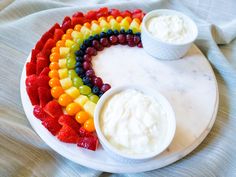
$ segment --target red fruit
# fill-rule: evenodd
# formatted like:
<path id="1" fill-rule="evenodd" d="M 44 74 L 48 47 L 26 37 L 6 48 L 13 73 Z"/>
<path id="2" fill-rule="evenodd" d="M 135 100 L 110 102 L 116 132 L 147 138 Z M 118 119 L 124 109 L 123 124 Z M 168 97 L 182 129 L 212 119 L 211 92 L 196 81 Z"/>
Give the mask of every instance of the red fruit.
<path id="1" fill-rule="evenodd" d="M 38 76 L 37 81 L 37 83 L 38 87 L 42 87 L 49 88 L 49 84 L 48 84 L 50 79 L 49 76 L 45 75 L 40 75 L 42 76 Z"/>
<path id="2" fill-rule="evenodd" d="M 68 31 L 67 30 L 67 29 L 72 28 L 71 21 L 72 20 L 69 20 L 62 24 L 62 27 L 61 27 L 64 32 Z"/>
<path id="3" fill-rule="evenodd" d="M 103 16 L 107 16 L 108 14 L 108 8 L 107 7 L 103 7 L 99 9 L 98 12 L 99 13 Z"/>
<path id="4" fill-rule="evenodd" d="M 57 23 L 56 23 L 49 29 L 48 33 L 49 31 L 51 34 L 55 34 L 54 33 L 56 29 L 60 29 L 60 25 Z"/>
<path id="5" fill-rule="evenodd" d="M 76 12 L 71 16 L 74 17 L 83 17 L 84 16 L 82 12 Z"/>
<path id="6" fill-rule="evenodd" d="M 53 37 L 53 34 L 49 32 L 47 32 L 43 34 L 40 40 L 44 43 L 46 43 L 47 40 Z"/>
<path id="7" fill-rule="evenodd" d="M 133 14 L 142 12 L 142 10 L 140 9 L 136 9 L 132 11 Z"/>
<path id="8" fill-rule="evenodd" d="M 34 75 L 31 75 L 27 77 L 25 82 L 26 86 L 26 87 L 31 86 L 33 86 L 37 88 L 38 87 L 37 82 L 37 77 L 38 79 L 37 75 L 33 74 Z"/>
<path id="9" fill-rule="evenodd" d="M 144 13 L 142 12 L 138 13 L 136 13 L 132 15 L 132 18 L 137 18 L 141 20 L 143 19 L 144 15 Z"/>
<path id="10" fill-rule="evenodd" d="M 92 10 L 86 13 L 88 14 L 85 14 L 85 18 L 92 20 L 95 20 L 96 18 L 96 16 L 97 12 Z"/>
<path id="11" fill-rule="evenodd" d="M 92 68 L 92 66 L 91 62 L 85 61 L 83 63 L 83 67 L 85 71 L 86 69 L 86 71 Z"/>
<path id="12" fill-rule="evenodd" d="M 114 35 L 113 35 L 109 37 L 109 40 L 111 44 L 116 44 L 118 42 L 118 38 Z"/>
<path id="13" fill-rule="evenodd" d="M 63 125 L 58 134 L 57 137 L 60 141 L 68 143 L 76 143 L 79 137 L 76 131 L 71 128 L 71 127 L 67 125 Z"/>
<path id="14" fill-rule="evenodd" d="M 64 33 L 65 32 L 61 29 L 55 29 L 53 40 L 56 41 L 60 40 L 62 36 Z"/>
<path id="15" fill-rule="evenodd" d="M 51 132 L 54 136 L 59 132 L 62 127 L 58 122 L 57 119 L 56 119 L 52 117 L 48 116 L 47 118 L 42 121 L 42 125 L 50 131 L 48 132 Z"/>
<path id="16" fill-rule="evenodd" d="M 121 11 L 121 16 L 124 17 L 130 16 L 131 18 L 132 14 L 130 11 L 126 10 L 122 12 Z"/>
<path id="17" fill-rule="evenodd" d="M 120 16 L 120 11 L 117 9 L 110 9 L 112 10 L 108 13 L 111 15 L 115 17 L 116 18 L 118 16 Z"/>
<path id="18" fill-rule="evenodd" d="M 100 89 L 102 87 L 103 83 L 102 79 L 99 77 L 96 77 L 92 78 L 92 80 L 93 84 L 99 87 Z"/>
<path id="19" fill-rule="evenodd" d="M 32 62 L 27 62 L 26 67 L 26 76 L 33 75 L 31 74 L 36 74 L 36 64 Z"/>
<path id="20" fill-rule="evenodd" d="M 71 23 L 72 27 L 73 27 L 78 24 L 83 24 L 87 21 L 86 20 L 84 17 L 72 17 L 72 19 Z"/>
<path id="21" fill-rule="evenodd" d="M 61 115 L 58 121 L 60 125 L 61 123 L 62 127 L 64 125 L 70 126 L 72 129 L 78 133 L 79 133 L 80 129 L 80 124 L 74 120 L 74 118 L 68 115 L 63 115 L 65 114 Z"/>
<path id="22" fill-rule="evenodd" d="M 36 74 L 39 75 L 45 67 L 48 67 L 48 62 L 45 58 L 41 57 L 37 57 L 36 68 Z"/>
<path id="23" fill-rule="evenodd" d="M 80 127 L 79 132 L 78 132 L 80 137 L 88 137 L 93 136 L 93 133 L 89 132 L 82 127 Z"/>
<path id="24" fill-rule="evenodd" d="M 60 105 L 56 100 L 53 100 L 49 102 L 45 105 L 44 110 L 46 113 L 52 117 L 53 117 L 57 119 L 62 115 L 63 115 L 63 113 L 62 109 Z"/>
<path id="25" fill-rule="evenodd" d="M 27 86 L 26 89 L 28 95 L 30 99 L 32 105 L 38 105 L 39 104 L 39 100 L 37 88 L 36 86 Z"/>
<path id="26" fill-rule="evenodd" d="M 49 88 L 42 87 L 38 87 L 38 94 L 39 98 L 40 106 L 43 107 L 50 101 L 52 100 L 51 92 Z"/>
<path id="27" fill-rule="evenodd" d="M 32 49 L 31 56 L 31 61 L 30 62 L 36 63 L 37 58 L 36 57 L 37 55 L 40 51 L 36 49 Z"/>
<path id="28" fill-rule="evenodd" d="M 143 48 L 141 41 L 137 46 L 137 47 L 142 48 Z"/>
<path id="29" fill-rule="evenodd" d="M 33 112 L 34 116 L 42 121 L 45 120 L 48 115 L 44 112 L 43 108 L 38 105 L 37 104 L 34 108 Z"/>
<path id="30" fill-rule="evenodd" d="M 45 67 L 41 72 L 39 76 L 48 76 L 49 71 L 50 71 L 49 67 Z"/>
<path id="31" fill-rule="evenodd" d="M 62 25 L 67 22 L 72 20 L 71 19 L 69 16 L 65 16 L 63 20 Z"/>
<path id="32" fill-rule="evenodd" d="M 97 149 L 98 143 L 98 138 L 95 136 L 92 136 L 88 137 L 80 137 L 77 142 L 77 145 L 80 147 L 95 151 Z"/>
<path id="33" fill-rule="evenodd" d="M 35 50 L 41 51 L 42 47 L 43 49 L 44 43 L 40 40 L 36 43 L 35 48 Z"/>
<path id="34" fill-rule="evenodd" d="M 83 57 L 85 61 L 89 61 L 89 63 L 92 59 L 90 55 L 86 54 L 85 53 L 84 57 Z"/>
<path id="35" fill-rule="evenodd" d="M 54 40 L 50 38 L 50 39 L 47 40 L 42 50 L 42 54 L 43 53 L 47 56 L 49 56 L 51 52 L 51 50 L 55 45 L 55 41 Z"/>
<path id="36" fill-rule="evenodd" d="M 108 84 L 103 84 L 101 88 L 101 91 L 104 93 L 112 87 Z"/>

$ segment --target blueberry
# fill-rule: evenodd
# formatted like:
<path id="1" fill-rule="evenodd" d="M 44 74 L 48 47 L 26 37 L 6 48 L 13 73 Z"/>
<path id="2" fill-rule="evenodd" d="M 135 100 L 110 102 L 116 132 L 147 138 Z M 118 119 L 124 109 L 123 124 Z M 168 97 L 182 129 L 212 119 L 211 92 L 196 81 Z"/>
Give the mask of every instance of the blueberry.
<path id="1" fill-rule="evenodd" d="M 80 50 L 85 51 L 87 47 L 85 46 L 87 45 L 83 44 L 80 46 Z"/>
<path id="2" fill-rule="evenodd" d="M 82 67 L 83 66 L 82 62 L 76 62 L 75 68 L 76 67 Z"/>
<path id="3" fill-rule="evenodd" d="M 88 40 L 91 42 L 95 39 L 94 38 L 93 36 L 90 36 Z"/>
<path id="4" fill-rule="evenodd" d="M 91 88 L 93 87 L 93 85 L 91 81 L 86 84 L 86 85 Z"/>
<path id="5" fill-rule="evenodd" d="M 84 41 L 84 45 L 88 47 L 91 46 L 91 42 L 87 39 L 85 40 Z"/>
<path id="6" fill-rule="evenodd" d="M 82 56 L 76 56 L 76 61 L 79 62 L 83 62 L 83 60 L 84 60 Z"/>
<path id="7" fill-rule="evenodd" d="M 101 32 L 100 34 L 100 38 L 104 38 L 108 35 L 104 32 Z"/>
<path id="8" fill-rule="evenodd" d="M 98 96 L 101 97 L 104 93 L 101 91 L 99 91 Z"/>
<path id="9" fill-rule="evenodd" d="M 76 66 L 75 71 L 78 75 L 80 75 L 84 74 L 84 70 L 83 67 L 77 67 Z"/>
<path id="10" fill-rule="evenodd" d="M 95 94 L 98 94 L 100 90 L 99 87 L 95 86 L 92 88 L 92 92 Z"/>
<path id="11" fill-rule="evenodd" d="M 114 34 L 112 30 L 110 28 L 107 32 L 107 35 L 110 36 Z"/>
<path id="12" fill-rule="evenodd" d="M 139 36 L 140 38 L 141 34 L 142 33 L 138 32 L 134 34 L 138 36 Z"/>
<path id="13" fill-rule="evenodd" d="M 133 31 L 130 29 L 129 28 L 126 32 L 126 34 L 133 34 Z"/>
<path id="14" fill-rule="evenodd" d="M 75 52 L 75 55 L 78 56 L 83 56 L 84 54 L 85 53 L 81 50 L 79 50 Z"/>
<path id="15" fill-rule="evenodd" d="M 82 80 L 83 80 L 84 84 L 86 84 L 86 85 L 91 82 L 89 77 L 88 76 L 84 76 Z"/>
<path id="16" fill-rule="evenodd" d="M 125 30 L 123 29 L 121 29 L 120 32 L 120 34 L 125 34 Z"/>
<path id="17" fill-rule="evenodd" d="M 113 34 L 117 36 L 118 34 L 119 36 L 119 31 L 117 30 L 112 31 L 115 33 Z"/>
<path id="18" fill-rule="evenodd" d="M 99 40 L 100 38 L 100 37 L 97 33 L 95 36 L 94 34 L 94 39 Z"/>

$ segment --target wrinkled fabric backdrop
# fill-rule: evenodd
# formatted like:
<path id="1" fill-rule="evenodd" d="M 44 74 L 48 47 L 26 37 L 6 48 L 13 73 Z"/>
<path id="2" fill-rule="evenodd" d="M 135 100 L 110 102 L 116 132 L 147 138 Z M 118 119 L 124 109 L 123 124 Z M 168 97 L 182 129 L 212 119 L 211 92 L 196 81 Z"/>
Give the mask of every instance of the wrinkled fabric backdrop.
<path id="1" fill-rule="evenodd" d="M 232 177 L 236 176 L 236 68 L 236 0 L 199 0 L 191 2 L 186 0 L 179 1 L 175 0 L 124 1 L 106 0 L 63 0 L 46 1 L 34 0 L 1 0 L 0 3 L 0 110 L 0 177 L 18 176 L 22 177 L 35 176 L 61 177 L 86 176 L 116 176 L 143 177 L 156 176 L 161 177 L 165 176 L 196 177 Z M 133 174 L 111 174 L 93 170 L 74 163 L 66 159 L 53 151 L 45 144 L 33 130 L 28 121 L 25 115 L 21 104 L 20 95 L 20 78 L 23 66 L 27 56 L 39 38 L 50 26 L 56 22 L 61 22 L 64 16 L 71 15 L 78 10 L 85 11 L 101 6 L 105 6 L 123 9 L 127 9 L 142 8 L 147 12 L 154 9 L 163 8 L 175 9 L 183 12 L 190 16 L 197 22 L 199 29 L 199 36 L 196 44 L 207 57 L 214 69 L 219 87 L 220 98 L 219 107 L 217 118 L 212 130 L 200 146 L 189 155 L 173 164 L 163 168 L 145 173 Z"/>

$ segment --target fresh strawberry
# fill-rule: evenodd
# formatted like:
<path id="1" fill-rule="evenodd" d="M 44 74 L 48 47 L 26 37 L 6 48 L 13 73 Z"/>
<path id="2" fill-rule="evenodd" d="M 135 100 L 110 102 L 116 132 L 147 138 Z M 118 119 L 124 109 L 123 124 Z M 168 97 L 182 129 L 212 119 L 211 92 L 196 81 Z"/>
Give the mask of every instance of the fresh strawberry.
<path id="1" fill-rule="evenodd" d="M 45 119 L 47 118 L 45 117 L 49 116 L 44 112 L 43 108 L 38 105 L 37 104 L 34 108 L 33 112 L 34 116 L 42 121 Z"/>
<path id="2" fill-rule="evenodd" d="M 49 56 L 51 52 L 51 50 L 55 45 L 55 41 L 54 40 L 50 38 L 50 39 L 47 40 L 42 50 L 42 54 L 43 53 L 47 56 Z"/>
<path id="3" fill-rule="evenodd" d="M 115 17 L 115 19 L 118 15 L 119 17 L 121 13 L 120 12 L 118 9 L 111 9 L 109 13 L 111 15 Z"/>
<path id="4" fill-rule="evenodd" d="M 107 16 L 108 14 L 108 8 L 107 7 L 103 7 L 98 10 L 98 15 L 99 13 L 103 16 Z"/>
<path id="5" fill-rule="evenodd" d="M 98 138 L 94 135 L 95 136 L 84 137 L 80 137 L 77 142 L 77 145 L 80 147 L 95 151 L 97 149 L 98 145 Z"/>
<path id="6" fill-rule="evenodd" d="M 65 16 L 63 20 L 62 25 L 67 22 L 72 20 L 71 19 L 69 16 Z"/>
<path id="7" fill-rule="evenodd" d="M 47 40 L 53 37 L 53 34 L 49 32 L 47 32 L 43 34 L 40 40 L 45 44 Z"/>
<path id="8" fill-rule="evenodd" d="M 30 62 L 36 63 L 36 59 L 38 59 L 36 57 L 37 55 L 40 51 L 36 49 L 32 49 L 31 54 L 31 61 Z"/>
<path id="9" fill-rule="evenodd" d="M 60 141 L 68 143 L 77 143 L 77 141 L 79 137 L 75 130 L 73 130 L 70 126 L 66 125 L 63 125 L 58 134 L 57 137 Z"/>
<path id="10" fill-rule="evenodd" d="M 144 15 L 144 13 L 142 12 L 138 13 L 134 13 L 132 16 L 132 18 L 137 18 L 141 20 L 143 19 Z"/>
<path id="11" fill-rule="evenodd" d="M 36 74 L 39 75 L 45 67 L 48 67 L 48 61 L 45 59 L 41 57 L 37 57 L 36 68 Z"/>
<path id="12" fill-rule="evenodd" d="M 87 19 L 94 20 L 96 19 L 96 16 L 97 12 L 93 10 L 89 10 L 91 11 L 87 12 L 87 14 L 85 14 L 85 18 Z"/>
<path id="13" fill-rule="evenodd" d="M 28 76 L 25 81 L 25 83 L 26 87 L 31 86 L 33 86 L 37 88 L 38 86 L 37 84 L 37 80 L 38 76 L 34 74 L 29 76 Z"/>
<path id="14" fill-rule="evenodd" d="M 45 67 L 41 72 L 39 76 L 48 76 L 48 74 L 50 71 L 49 67 Z"/>
<path id="15" fill-rule="evenodd" d="M 31 74 L 36 74 L 36 64 L 32 62 L 27 62 L 26 67 L 26 76 L 33 75 Z"/>
<path id="16" fill-rule="evenodd" d="M 35 50 L 41 51 L 44 45 L 44 43 L 40 40 L 36 43 L 35 48 Z"/>
<path id="17" fill-rule="evenodd" d="M 60 25 L 57 23 L 55 23 L 49 30 L 48 32 L 52 34 L 54 34 L 54 33 L 56 29 L 60 29 Z"/>
<path id="18" fill-rule="evenodd" d="M 30 99 L 32 105 L 38 105 L 39 103 L 39 98 L 37 88 L 36 86 L 27 86 L 26 89 L 28 95 Z"/>
<path id="19" fill-rule="evenodd" d="M 67 30 L 67 29 L 72 28 L 71 21 L 72 20 L 70 20 L 66 21 L 66 22 L 62 24 L 62 29 L 65 33 Z"/>
<path id="20" fill-rule="evenodd" d="M 126 11 L 121 12 L 121 16 L 124 17 L 130 16 L 131 18 L 132 14 L 129 10 L 124 10 Z"/>
<path id="21" fill-rule="evenodd" d="M 78 11 L 79 12 L 75 12 L 72 16 L 73 17 L 83 17 L 85 15 L 83 13 Z"/>
<path id="22" fill-rule="evenodd" d="M 74 120 L 74 118 L 68 115 L 61 115 L 58 121 L 59 123 L 59 124 L 63 125 L 67 125 L 71 127 L 72 129 L 78 133 L 79 133 L 80 128 L 80 124 Z"/>
<path id="23" fill-rule="evenodd" d="M 60 130 L 62 126 L 58 123 L 57 119 L 56 119 L 52 117 L 49 116 L 42 121 L 42 125 L 50 131 L 48 132 L 50 132 L 55 136 Z"/>
<path id="24" fill-rule="evenodd" d="M 48 102 L 52 100 L 51 92 L 49 88 L 42 87 L 38 87 L 38 94 L 41 108 L 42 107 L 44 107 Z"/>
<path id="25" fill-rule="evenodd" d="M 93 133 L 89 132 L 82 127 L 80 127 L 79 132 L 79 136 L 82 137 L 86 137 L 93 136 Z"/>
<path id="26" fill-rule="evenodd" d="M 73 27 L 77 24 L 84 24 L 86 22 L 86 18 L 84 17 L 72 17 L 71 26 Z"/>
<path id="27" fill-rule="evenodd" d="M 56 41 L 60 40 L 62 36 L 64 33 L 62 29 L 55 29 L 54 36 L 53 40 Z"/>
<path id="28" fill-rule="evenodd" d="M 37 81 L 38 87 L 42 87 L 49 88 L 49 83 L 48 85 L 50 78 L 46 75 L 40 75 L 42 76 L 38 76 Z"/>
<path id="29" fill-rule="evenodd" d="M 133 14 L 142 12 L 142 10 L 140 9 L 136 9 L 132 11 Z"/>
<path id="30" fill-rule="evenodd" d="M 49 102 L 45 105 L 44 110 L 47 114 L 57 119 L 57 121 L 62 114 L 63 116 L 63 112 L 61 107 L 57 101 L 55 100 L 53 100 Z"/>

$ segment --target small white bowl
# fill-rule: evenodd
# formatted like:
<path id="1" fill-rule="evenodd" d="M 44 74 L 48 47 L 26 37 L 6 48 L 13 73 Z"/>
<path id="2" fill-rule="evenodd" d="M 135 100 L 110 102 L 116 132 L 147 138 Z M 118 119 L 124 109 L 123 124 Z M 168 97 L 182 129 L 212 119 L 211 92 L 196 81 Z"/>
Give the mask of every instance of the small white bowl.
<path id="1" fill-rule="evenodd" d="M 173 139 L 175 134 L 176 126 L 175 114 L 170 104 L 166 98 L 157 91 L 152 89 L 140 86 L 135 85 L 126 85 L 128 86 L 123 86 L 112 88 L 104 94 L 98 102 L 95 111 L 94 121 L 95 125 L 96 132 L 100 141 L 101 144 L 106 151 L 113 157 L 114 157 L 119 160 L 143 160 L 151 158 L 161 153 L 169 146 Z M 160 148 L 153 152 L 149 153 L 134 155 L 130 155 L 123 152 L 122 152 L 110 144 L 103 134 L 100 125 L 100 114 L 106 101 L 110 98 L 115 94 L 125 90 L 127 89 L 133 89 L 154 97 L 162 106 L 165 110 L 167 114 L 166 118 L 166 136 L 163 141 Z"/>
<path id="2" fill-rule="evenodd" d="M 198 33 L 198 30 L 196 25 L 193 20 L 192 20 L 187 16 L 180 12 L 173 10 L 163 9 L 159 9 L 161 10 L 155 10 L 150 12 L 145 15 L 142 22 L 141 31 L 141 36 L 143 47 L 147 53 L 158 59 L 169 60 L 179 59 L 185 55 L 191 46 L 194 41 L 197 37 Z M 184 21 L 186 21 L 191 29 L 193 33 L 191 38 L 187 42 L 178 44 L 166 42 L 162 41 L 156 37 L 155 37 L 148 31 L 147 27 L 147 23 L 150 18 L 159 16 L 162 15 L 176 15 L 182 17 Z"/>

